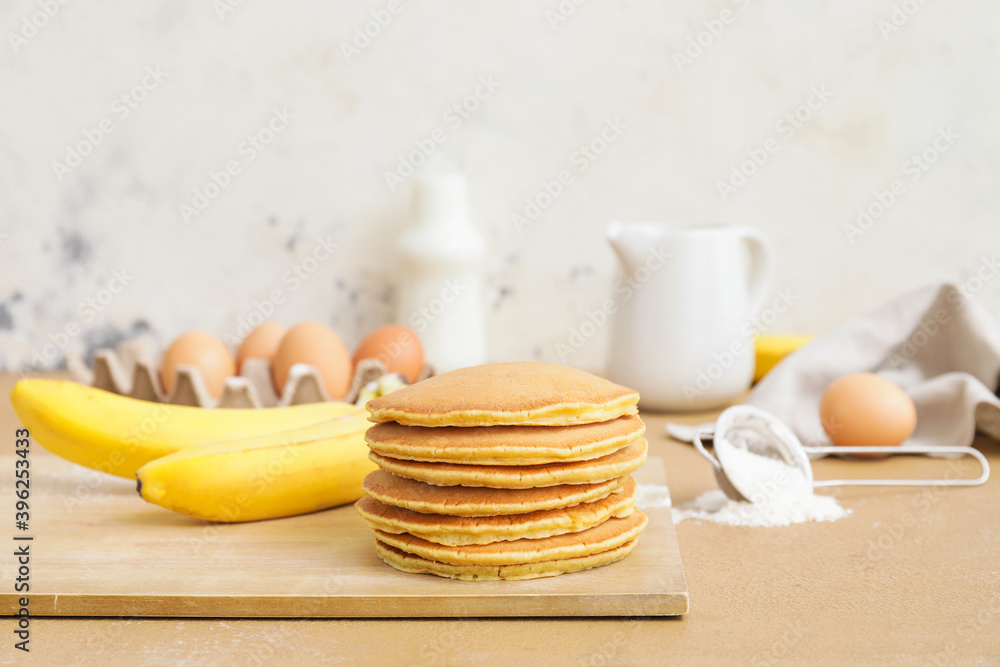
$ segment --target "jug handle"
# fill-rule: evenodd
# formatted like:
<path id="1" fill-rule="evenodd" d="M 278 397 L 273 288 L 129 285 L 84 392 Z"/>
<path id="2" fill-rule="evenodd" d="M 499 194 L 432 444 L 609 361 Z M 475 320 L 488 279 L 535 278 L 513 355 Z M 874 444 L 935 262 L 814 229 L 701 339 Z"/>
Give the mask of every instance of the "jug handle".
<path id="1" fill-rule="evenodd" d="M 757 316 L 763 308 L 773 277 L 773 254 L 770 243 L 764 235 L 756 229 L 749 227 L 740 227 L 736 230 L 747 244 L 750 252 L 750 272 L 748 290 L 750 311 L 747 316 L 752 318 Z"/>

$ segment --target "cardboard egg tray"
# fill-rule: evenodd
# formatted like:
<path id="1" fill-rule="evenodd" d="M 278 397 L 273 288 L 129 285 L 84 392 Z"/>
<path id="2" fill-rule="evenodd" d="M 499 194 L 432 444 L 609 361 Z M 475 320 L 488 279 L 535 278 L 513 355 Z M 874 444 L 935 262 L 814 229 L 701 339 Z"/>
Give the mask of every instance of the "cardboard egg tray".
<path id="1" fill-rule="evenodd" d="M 363 387 L 387 374 L 386 364 L 377 359 L 362 360 L 357 366 L 347 396 L 333 400 L 325 390 L 318 371 L 313 367 L 302 364 L 293 365 L 281 395 L 274 390 L 270 361 L 252 358 L 245 360 L 239 376 L 227 378 L 220 398 L 216 401 L 208 391 L 198 369 L 194 366 L 178 365 L 175 385 L 169 395 L 162 389 L 153 346 L 147 341 L 139 339 L 121 344 L 115 350 L 105 349 L 95 352 L 92 371 L 79 359 L 67 361 L 69 368 L 76 381 L 118 394 L 148 401 L 198 407 L 247 408 L 277 407 L 334 400 L 356 402 Z M 425 365 L 417 380 L 425 379 L 433 374 L 432 368 Z"/>

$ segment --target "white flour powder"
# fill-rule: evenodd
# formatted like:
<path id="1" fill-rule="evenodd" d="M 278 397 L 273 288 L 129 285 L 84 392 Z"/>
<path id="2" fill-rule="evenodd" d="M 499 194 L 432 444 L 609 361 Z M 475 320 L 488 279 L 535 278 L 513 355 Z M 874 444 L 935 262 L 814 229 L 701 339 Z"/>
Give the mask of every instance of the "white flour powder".
<path id="1" fill-rule="evenodd" d="M 671 511 L 675 523 L 691 518 L 702 519 L 722 524 L 744 526 L 781 526 L 810 521 L 831 521 L 847 516 L 849 512 L 840 506 L 834 497 L 814 495 L 809 480 L 796 468 L 776 459 L 758 455 L 737 447 L 733 447 L 726 450 L 725 468 L 730 480 L 749 497 L 752 502 L 731 501 L 721 490 L 709 491 Z"/>
<path id="2" fill-rule="evenodd" d="M 646 484 L 639 484 L 637 488 L 637 495 L 635 503 L 635 507 L 652 509 L 655 508 L 667 508 L 671 507 L 671 500 L 668 487 L 664 485 Z"/>

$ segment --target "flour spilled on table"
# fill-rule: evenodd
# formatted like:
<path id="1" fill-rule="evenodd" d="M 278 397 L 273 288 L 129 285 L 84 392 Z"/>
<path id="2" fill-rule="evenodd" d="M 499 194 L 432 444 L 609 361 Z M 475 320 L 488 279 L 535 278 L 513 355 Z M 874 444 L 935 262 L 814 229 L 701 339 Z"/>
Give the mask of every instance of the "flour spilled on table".
<path id="1" fill-rule="evenodd" d="M 800 470 L 779 460 L 756 454 L 741 448 L 732 448 L 728 453 L 726 468 L 728 476 L 739 489 L 754 489 L 749 495 L 750 502 L 732 501 L 720 490 L 709 491 L 672 510 L 674 523 L 678 523 L 687 519 L 702 519 L 725 525 L 774 527 L 813 521 L 833 521 L 847 516 L 850 512 L 841 507 L 835 498 L 813 494 L 811 483 Z"/>
<path id="2" fill-rule="evenodd" d="M 811 521 L 833 521 L 846 516 L 851 512 L 841 507 L 833 497 L 810 494 L 793 503 L 775 498 L 768 502 L 758 504 L 729 500 L 722 491 L 714 490 L 703 493 L 695 499 L 672 510 L 674 523 L 678 523 L 687 519 L 702 519 L 725 525 L 774 527 L 783 526 Z"/>
<path id="3" fill-rule="evenodd" d="M 664 485 L 650 484 L 639 484 L 637 490 L 637 496 L 634 504 L 641 509 L 668 508 L 671 507 L 671 500 L 668 487 Z"/>

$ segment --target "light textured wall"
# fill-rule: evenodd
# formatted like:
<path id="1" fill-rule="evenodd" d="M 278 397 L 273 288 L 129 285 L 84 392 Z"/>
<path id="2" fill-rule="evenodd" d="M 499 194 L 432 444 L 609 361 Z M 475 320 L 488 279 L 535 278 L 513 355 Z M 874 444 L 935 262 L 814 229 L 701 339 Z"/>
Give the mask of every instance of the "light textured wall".
<path id="1" fill-rule="evenodd" d="M 408 186 L 389 189 L 385 174 L 437 127 L 445 132 L 434 166 L 463 170 L 470 178 L 473 212 L 490 244 L 487 272 L 491 356 L 558 360 L 556 345 L 610 294 L 616 266 L 602 233 L 609 219 L 743 222 L 763 229 L 777 248 L 777 286 L 792 290 L 797 301 L 772 330 L 820 332 L 908 288 L 943 279 L 966 281 L 1000 248 L 1000 44 L 1000 4 L 986 0 L 801 2 L 762 0 L 698 2 L 528 0 L 388 2 L 146 1 L 94 3 L 73 0 L 43 21 L 40 2 L 7 2 L 0 11 L 0 210 L 0 366 L 15 366 L 72 323 L 81 331 L 68 344 L 82 350 L 149 327 L 163 342 L 192 326 L 227 334 L 276 289 L 285 297 L 273 316 L 288 323 L 311 317 L 333 324 L 350 344 L 392 316 L 398 275 L 392 241 L 408 213 Z M 563 169 L 574 182 L 519 234 L 510 218 Z M 241 171 L 188 225 L 178 209 L 232 160 Z M 846 227 L 896 178 L 904 182 L 895 202 L 853 243 Z M 723 196 L 719 183 L 770 138 L 768 159 L 746 183 Z M 112 131 L 68 174 L 52 165 L 103 122 Z M 608 340 L 606 328 L 566 361 L 589 370 L 603 367 Z M 319 237 L 340 247 L 298 286 L 291 270 L 316 250 Z M 906 163 L 948 129 L 958 138 L 924 172 Z M 399 10 L 363 50 L 344 49 L 373 16 L 391 6 Z M 575 153 L 615 120 L 625 128 L 592 163 Z M 259 153 L 241 143 L 268 125 L 276 109 L 294 115 Z M 99 311 L 81 303 L 102 297 L 115 271 L 125 272 L 128 285 Z M 1000 281 L 986 281 L 976 295 L 1000 316 Z M 478 89 L 482 100 L 466 119 L 447 112 Z M 811 100 L 814 107 L 796 129 L 780 120 Z M 119 99 L 146 80 L 134 109 Z"/>

